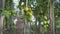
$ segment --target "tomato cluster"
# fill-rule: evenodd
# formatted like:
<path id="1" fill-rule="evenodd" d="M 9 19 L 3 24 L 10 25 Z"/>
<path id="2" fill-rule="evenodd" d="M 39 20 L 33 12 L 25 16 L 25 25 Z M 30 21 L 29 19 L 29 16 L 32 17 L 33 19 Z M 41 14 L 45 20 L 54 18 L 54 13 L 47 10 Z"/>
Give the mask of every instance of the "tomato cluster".
<path id="1" fill-rule="evenodd" d="M 24 11 L 28 21 L 31 21 L 31 18 L 33 13 L 31 8 L 25 7 L 24 6 Z"/>

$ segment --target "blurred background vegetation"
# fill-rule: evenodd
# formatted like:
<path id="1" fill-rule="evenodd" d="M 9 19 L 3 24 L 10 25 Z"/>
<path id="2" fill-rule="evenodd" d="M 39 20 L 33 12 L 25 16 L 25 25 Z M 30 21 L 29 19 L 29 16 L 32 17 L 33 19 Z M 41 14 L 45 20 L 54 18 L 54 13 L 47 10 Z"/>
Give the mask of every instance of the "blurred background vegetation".
<path id="1" fill-rule="evenodd" d="M 19 26 L 19 24 L 22 21 L 24 24 L 23 32 L 22 33 L 24 32 L 24 34 L 54 34 L 55 31 L 55 34 L 60 34 L 60 0 L 5 0 L 4 9 L 0 8 L 0 24 L 3 23 L 3 29 L 4 31 L 3 31 L 3 34 L 6 34 L 9 33 L 9 34 L 16 34 L 17 25 L 18 27 L 22 27 L 23 25 Z M 3 22 L 1 22 L 1 17 L 3 17 L 4 16 Z M 52 9 L 53 10 L 52 13 L 51 12 L 50 10 L 51 10 L 51 8 L 54 8 Z M 52 30 L 53 32 L 50 32 L 51 31 L 51 29 L 54 29 Z M 50 17 L 52 17 L 52 20 L 50 20 L 51 18 Z M 53 28 L 50 27 L 52 25 Z M 51 4 L 54 4 L 54 5 L 51 5 Z M 49 15 L 52 14 L 51 16 Z M 18 23 L 17 21 L 19 21 Z M 55 24 L 54 26 L 53 24 Z M 52 24 L 51 24 L 52 21 Z M 19 31 L 17 30 L 17 31 Z M 3 0 L 4 1 L 4 0 Z M 53 14 L 52 13 L 53 13 Z M 54 15 L 53 15 L 54 14 Z M 53 16 L 53 17 L 52 16 Z M 20 19 L 20 20 L 19 19 Z M 1 25 L 0 25 L 1 26 Z M 20 33 L 19 34 L 20 34 Z"/>

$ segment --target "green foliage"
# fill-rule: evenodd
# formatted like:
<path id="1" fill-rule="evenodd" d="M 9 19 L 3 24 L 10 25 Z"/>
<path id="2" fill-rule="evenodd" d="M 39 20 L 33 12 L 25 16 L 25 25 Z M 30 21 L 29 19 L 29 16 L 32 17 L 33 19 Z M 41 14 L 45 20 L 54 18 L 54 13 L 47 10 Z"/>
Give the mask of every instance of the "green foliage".
<path id="1" fill-rule="evenodd" d="M 4 10 L 2 14 L 6 17 L 9 17 L 10 14 L 9 11 Z"/>
<path id="2" fill-rule="evenodd" d="M 0 9 L 0 17 L 3 11 Z"/>
<path id="3" fill-rule="evenodd" d="M 15 12 L 13 10 L 7 11 L 9 10 L 4 10 L 3 12 L 2 10 L 2 15 L 6 16 L 7 17 L 11 16 L 9 15 L 15 16 Z"/>

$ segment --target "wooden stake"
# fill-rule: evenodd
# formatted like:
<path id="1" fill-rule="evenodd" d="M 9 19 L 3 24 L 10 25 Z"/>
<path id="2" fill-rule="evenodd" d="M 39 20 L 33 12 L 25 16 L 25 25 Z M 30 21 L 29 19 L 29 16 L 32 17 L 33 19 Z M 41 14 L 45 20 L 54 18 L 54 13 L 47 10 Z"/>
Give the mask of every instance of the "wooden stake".
<path id="1" fill-rule="evenodd" d="M 0 34 L 3 34 L 3 24 L 4 16 L 0 16 Z"/>
<path id="2" fill-rule="evenodd" d="M 54 2 L 53 1 L 55 0 L 50 0 L 50 24 L 51 28 L 50 26 L 51 32 L 51 34 L 55 34 L 55 23 L 54 12 Z"/>
<path id="3" fill-rule="evenodd" d="M 16 34 L 23 34 L 24 33 L 23 29 L 24 31 L 24 24 L 22 20 L 21 21 L 20 17 L 17 17 L 17 21 L 16 28 Z"/>
<path id="4" fill-rule="evenodd" d="M 0 34 L 3 34 L 3 24 L 4 16 L 1 16 L 0 14 Z M 0 0 L 0 7 L 2 10 L 3 11 L 4 10 L 4 6 L 5 0 Z"/>

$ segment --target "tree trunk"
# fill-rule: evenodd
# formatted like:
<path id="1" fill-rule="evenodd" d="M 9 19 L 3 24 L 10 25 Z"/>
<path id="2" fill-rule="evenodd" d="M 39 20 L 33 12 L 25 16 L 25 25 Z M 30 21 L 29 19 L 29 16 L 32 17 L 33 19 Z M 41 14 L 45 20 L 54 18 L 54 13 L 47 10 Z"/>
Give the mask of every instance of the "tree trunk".
<path id="1" fill-rule="evenodd" d="M 55 22 L 54 19 L 55 21 L 54 16 L 54 5 L 53 1 L 55 0 L 50 0 L 50 24 L 51 28 L 50 26 L 51 32 L 51 34 L 55 34 Z"/>

